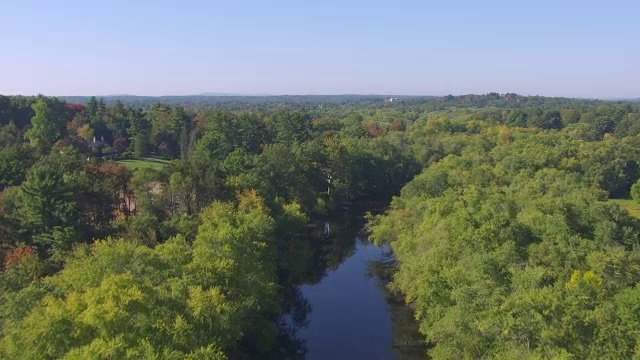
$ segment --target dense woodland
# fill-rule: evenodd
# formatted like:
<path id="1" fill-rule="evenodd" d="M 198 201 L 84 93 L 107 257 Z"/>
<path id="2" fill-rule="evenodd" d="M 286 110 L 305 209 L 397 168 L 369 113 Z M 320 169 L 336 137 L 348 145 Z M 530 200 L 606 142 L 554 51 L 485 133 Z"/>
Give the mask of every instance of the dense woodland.
<path id="1" fill-rule="evenodd" d="M 115 99 L 0 96 L 0 254 L 5 260 L 0 282 L 0 358 L 86 358 L 239 359 L 304 357 L 304 347 L 295 336 L 295 328 L 304 324 L 305 305 L 295 287 L 307 278 L 320 279 L 332 263 L 314 264 L 315 249 L 303 240 L 315 234 L 313 224 L 357 203 L 391 204 L 384 214 L 369 217 L 369 229 L 375 242 L 390 244 L 396 258 L 392 289 L 403 296 L 414 311 L 432 358 L 640 358 L 640 222 L 610 199 L 640 198 L 640 103 L 533 97 L 493 94 L 426 98 L 410 97 L 222 97 Z M 168 160 L 165 166 L 125 166 L 137 158 L 142 165 Z"/>

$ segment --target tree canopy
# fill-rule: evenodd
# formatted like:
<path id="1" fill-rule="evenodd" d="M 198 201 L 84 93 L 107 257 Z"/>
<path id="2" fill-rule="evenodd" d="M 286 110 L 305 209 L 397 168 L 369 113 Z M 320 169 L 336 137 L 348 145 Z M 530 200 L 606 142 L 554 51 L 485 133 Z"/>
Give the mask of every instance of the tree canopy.
<path id="1" fill-rule="evenodd" d="M 373 240 L 390 245 L 395 255 L 391 289 L 406 299 L 414 313 L 432 358 L 639 358 L 640 222 L 625 209 L 640 197 L 639 103 L 537 97 L 491 93 L 482 95 L 386 98 L 382 96 L 202 97 L 119 97 L 97 98 L 0 97 L 0 255 L 5 259 L 0 278 L 0 358 L 303 358 L 306 346 L 295 337 L 309 310 L 298 286 L 317 282 L 347 256 L 351 248 L 342 248 L 334 238 L 317 234 L 317 225 L 332 217 L 345 217 L 354 206 L 389 207 L 383 215 L 368 217 Z"/>

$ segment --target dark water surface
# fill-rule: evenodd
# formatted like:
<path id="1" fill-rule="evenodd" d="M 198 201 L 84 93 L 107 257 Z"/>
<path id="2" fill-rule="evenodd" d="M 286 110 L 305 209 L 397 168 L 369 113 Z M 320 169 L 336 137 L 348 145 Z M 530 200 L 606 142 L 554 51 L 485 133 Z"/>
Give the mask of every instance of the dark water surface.
<path id="1" fill-rule="evenodd" d="M 333 218 L 330 222 L 331 235 L 327 236 L 327 224 L 318 223 L 310 227 L 306 238 L 288 242 L 290 246 L 281 251 L 285 255 L 282 260 L 281 278 L 286 290 L 284 309 L 280 325 L 280 341 L 277 352 L 262 358 L 277 359 L 382 360 L 390 359 L 407 360 L 425 359 L 427 351 L 412 312 L 405 304 L 401 296 L 391 293 L 386 286 L 393 273 L 395 260 L 389 247 L 379 247 L 370 243 L 362 231 L 365 225 L 362 211 L 350 211 Z"/>
<path id="2" fill-rule="evenodd" d="M 338 266 L 336 270 L 328 273 L 318 284 L 301 286 L 301 291 L 311 306 L 311 313 L 307 316 L 308 328 L 300 330 L 299 334 L 306 342 L 308 352 L 306 358 L 310 360 L 317 359 L 397 359 L 398 355 L 394 346 L 394 331 L 390 312 L 380 280 L 370 275 L 368 270 L 371 263 L 381 258 L 385 252 L 380 248 L 357 237 L 353 254 Z"/>

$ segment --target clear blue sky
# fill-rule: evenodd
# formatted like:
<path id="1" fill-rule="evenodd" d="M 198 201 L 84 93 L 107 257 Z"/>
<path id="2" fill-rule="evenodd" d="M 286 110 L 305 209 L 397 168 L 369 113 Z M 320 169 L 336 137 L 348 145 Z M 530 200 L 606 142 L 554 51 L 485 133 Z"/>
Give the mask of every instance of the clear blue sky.
<path id="1" fill-rule="evenodd" d="M 533 1 L 445 1 L 303 1 L 138 1 L 4 0 L 0 6 L 0 94 L 91 95 L 123 94 L 150 95 L 176 95 L 212 92 L 258 94 L 418 94 L 433 95 L 498 92 L 512 92 L 533 95 L 610 98 L 615 97 L 640 97 L 640 1 L 539 0 Z"/>

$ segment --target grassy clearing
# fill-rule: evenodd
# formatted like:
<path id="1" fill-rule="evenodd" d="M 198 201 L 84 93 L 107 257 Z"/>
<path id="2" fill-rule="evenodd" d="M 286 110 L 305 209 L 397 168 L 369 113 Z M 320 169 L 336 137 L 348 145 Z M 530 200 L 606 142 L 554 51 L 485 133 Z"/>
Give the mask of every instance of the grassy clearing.
<path id="1" fill-rule="evenodd" d="M 116 162 L 124 165 L 132 171 L 140 169 L 151 168 L 156 170 L 160 170 L 171 161 L 165 159 L 159 158 L 149 157 L 148 158 L 125 160 L 120 160 Z"/>
<path id="2" fill-rule="evenodd" d="M 640 203 L 636 202 L 635 200 L 627 199 L 610 199 L 609 202 L 617 204 L 621 207 L 628 211 L 629 214 L 634 217 L 640 219 Z"/>

